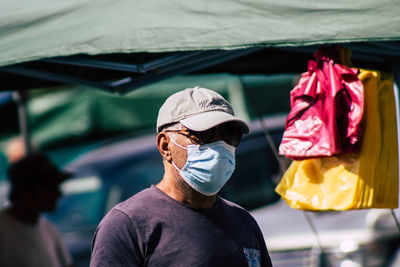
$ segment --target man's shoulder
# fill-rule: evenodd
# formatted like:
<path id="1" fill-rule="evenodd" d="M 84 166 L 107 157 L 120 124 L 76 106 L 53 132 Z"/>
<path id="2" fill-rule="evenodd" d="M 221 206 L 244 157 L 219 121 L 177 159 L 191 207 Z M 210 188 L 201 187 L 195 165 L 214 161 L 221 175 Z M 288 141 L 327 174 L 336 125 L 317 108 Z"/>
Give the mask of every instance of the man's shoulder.
<path id="1" fill-rule="evenodd" d="M 250 215 L 247 210 L 242 207 L 239 205 L 235 203 L 221 197 L 219 197 L 221 205 L 225 207 L 226 209 L 230 209 L 231 211 L 236 212 L 242 214 L 246 214 Z"/>
<path id="2" fill-rule="evenodd" d="M 152 187 L 142 190 L 126 200 L 120 203 L 113 207 L 110 213 L 114 214 L 117 213 L 122 213 L 127 217 L 131 219 L 134 217 L 142 216 L 146 216 L 150 212 L 159 206 L 158 204 L 162 199 L 163 197 L 153 185 Z"/>
<path id="3" fill-rule="evenodd" d="M 224 204 L 223 205 L 234 208 L 236 208 L 241 210 L 245 210 L 244 208 L 237 204 L 233 202 L 219 196 L 219 199 L 223 202 L 220 202 Z"/>
<path id="4" fill-rule="evenodd" d="M 225 199 L 221 197 L 219 197 L 221 205 L 228 215 L 235 216 L 238 220 L 242 220 L 245 219 L 253 223 L 256 223 L 255 219 L 251 216 L 251 215 L 246 209 L 235 203 Z"/>
<path id="5" fill-rule="evenodd" d="M 59 234 L 59 230 L 58 230 L 56 225 L 52 222 L 45 216 L 41 215 L 39 218 L 39 222 L 38 223 L 39 227 L 47 231 L 48 232 L 52 232 L 54 234 Z"/>
<path id="6" fill-rule="evenodd" d="M 147 188 L 139 192 L 122 202 L 121 202 L 114 207 L 114 209 L 117 209 L 121 211 L 128 212 L 133 209 L 142 208 L 140 207 L 146 206 L 159 199 L 159 196 L 156 191 L 154 187 L 155 186 L 151 186 L 153 187 Z"/>
<path id="7" fill-rule="evenodd" d="M 115 233 L 132 233 L 132 231 L 147 232 L 149 227 L 151 228 L 157 221 L 157 220 L 165 214 L 163 207 L 165 207 L 165 196 L 159 192 L 159 189 L 153 186 L 139 192 L 128 199 L 118 204 L 111 209 L 102 220 L 99 225 L 98 229 L 101 234 L 112 232 Z"/>

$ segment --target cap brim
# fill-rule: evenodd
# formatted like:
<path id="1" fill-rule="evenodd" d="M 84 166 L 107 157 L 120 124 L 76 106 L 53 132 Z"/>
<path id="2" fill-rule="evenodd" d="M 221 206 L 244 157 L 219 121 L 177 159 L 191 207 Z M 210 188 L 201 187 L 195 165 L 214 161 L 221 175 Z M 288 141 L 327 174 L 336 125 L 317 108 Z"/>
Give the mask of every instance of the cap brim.
<path id="1" fill-rule="evenodd" d="M 180 120 L 180 124 L 181 123 L 187 128 L 194 131 L 204 131 L 212 128 L 218 125 L 228 122 L 236 122 L 238 126 L 241 130 L 243 134 L 249 133 L 249 128 L 246 122 L 229 114 L 225 112 L 217 111 L 210 111 L 208 112 L 202 113 Z"/>

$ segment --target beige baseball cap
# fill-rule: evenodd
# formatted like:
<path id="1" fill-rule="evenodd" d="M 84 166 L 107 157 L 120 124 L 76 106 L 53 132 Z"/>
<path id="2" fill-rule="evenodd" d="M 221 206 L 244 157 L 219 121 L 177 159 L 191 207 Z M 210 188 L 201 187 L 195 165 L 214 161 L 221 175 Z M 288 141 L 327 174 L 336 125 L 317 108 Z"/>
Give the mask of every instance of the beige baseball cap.
<path id="1" fill-rule="evenodd" d="M 249 133 L 249 128 L 246 122 L 234 116 L 233 110 L 229 103 L 219 94 L 209 89 L 198 87 L 193 88 L 188 88 L 174 94 L 167 98 L 165 102 L 161 107 L 158 114 L 157 125 L 157 132 L 160 132 L 160 130 L 163 126 L 178 122 L 182 124 L 187 128 L 194 131 L 204 131 L 226 122 L 236 122 L 241 131 L 245 134 Z"/>

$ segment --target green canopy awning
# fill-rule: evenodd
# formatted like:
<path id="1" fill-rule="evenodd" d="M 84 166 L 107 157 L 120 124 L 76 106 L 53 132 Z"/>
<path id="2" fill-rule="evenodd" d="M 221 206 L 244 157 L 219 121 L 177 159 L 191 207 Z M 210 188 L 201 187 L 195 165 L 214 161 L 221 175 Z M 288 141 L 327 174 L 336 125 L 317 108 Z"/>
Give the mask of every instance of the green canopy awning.
<path id="1" fill-rule="evenodd" d="M 290 107 L 288 95 L 298 74 L 263 75 L 259 74 L 249 75 L 209 74 L 207 75 L 193 75 L 179 76 L 143 87 L 123 96 L 108 93 L 83 86 L 61 86 L 47 90 L 34 90 L 30 92 L 27 103 L 28 119 L 31 132 L 31 141 L 34 147 L 48 152 L 55 157 L 56 162 L 62 165 L 107 137 L 118 136 L 126 134 L 130 136 L 156 132 L 155 126 L 159 109 L 168 96 L 182 89 L 199 85 L 217 91 L 231 103 L 237 116 L 249 122 L 262 116 L 280 113 L 285 115 Z M 17 129 L 13 132 L 0 133 L 0 180 L 4 179 L 7 162 L 4 151 L 9 141 L 18 134 Z M 14 116 L 4 106 L 0 106 L 0 114 L 8 113 L 4 123 L 10 123 Z"/>
<path id="2" fill-rule="evenodd" d="M 300 46 L 325 43 L 360 42 L 400 40 L 400 6 L 396 0 L 359 0 L 351 1 L 343 0 L 321 1 L 305 0 L 301 1 L 293 0 L 234 1 L 230 0 L 210 1 L 192 1 L 172 0 L 168 1 L 94 0 L 18 0 L 18 1 L 0 1 L 0 66 L 35 60 L 45 58 L 78 54 L 91 54 L 182 51 L 216 49 L 232 49 L 262 46 Z"/>
<path id="3" fill-rule="evenodd" d="M 67 142 L 76 139 L 90 139 L 130 132 L 141 134 L 145 132 L 155 133 L 155 123 L 157 119 L 159 109 L 168 96 L 183 89 L 199 85 L 217 91 L 231 103 L 237 116 L 247 121 L 269 114 L 287 113 L 290 107 L 289 98 L 289 92 L 292 88 L 295 74 L 268 75 L 247 75 L 241 76 L 226 74 L 214 74 L 210 75 L 197 75 L 179 76 L 143 87 L 124 96 L 115 95 L 82 86 L 76 87 L 64 87 L 54 88 L 50 91 L 46 90 L 44 94 L 38 92 L 32 93 L 27 103 L 28 118 L 32 134 L 33 143 L 41 147 Z"/>

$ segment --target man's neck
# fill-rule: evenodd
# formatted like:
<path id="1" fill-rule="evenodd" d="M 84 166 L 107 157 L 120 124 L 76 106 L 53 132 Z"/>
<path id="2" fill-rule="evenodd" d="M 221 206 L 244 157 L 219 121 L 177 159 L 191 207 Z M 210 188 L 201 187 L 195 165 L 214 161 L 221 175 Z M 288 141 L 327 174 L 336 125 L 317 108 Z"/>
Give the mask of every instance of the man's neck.
<path id="1" fill-rule="evenodd" d="M 164 175 L 162 181 L 155 186 L 172 198 L 180 202 L 190 206 L 194 208 L 211 208 L 216 202 L 216 195 L 208 196 L 201 194 L 190 187 L 189 185 L 176 182 L 176 179 L 170 176 Z"/>

